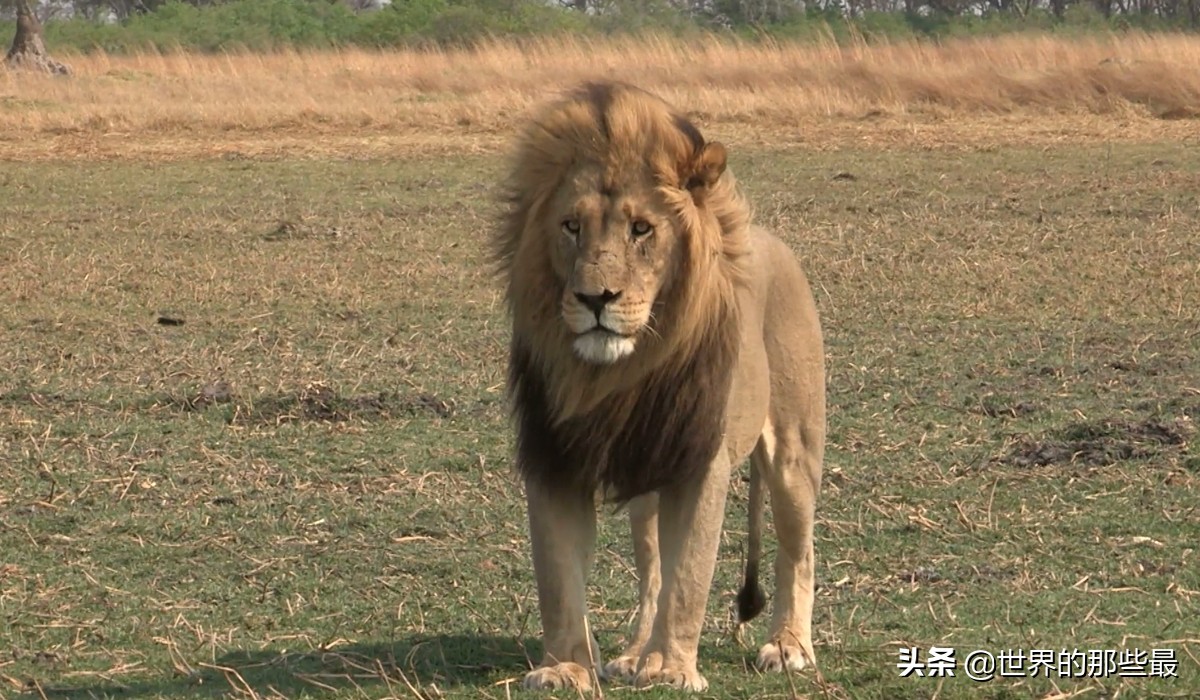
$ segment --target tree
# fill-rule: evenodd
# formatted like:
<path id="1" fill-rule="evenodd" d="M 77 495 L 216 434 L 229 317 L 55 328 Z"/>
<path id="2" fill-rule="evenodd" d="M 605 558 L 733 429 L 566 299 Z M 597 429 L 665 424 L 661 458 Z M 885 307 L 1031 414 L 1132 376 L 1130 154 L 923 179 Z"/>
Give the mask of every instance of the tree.
<path id="1" fill-rule="evenodd" d="M 16 0 L 17 19 L 16 30 L 12 45 L 6 57 L 6 64 L 12 68 L 41 71 L 59 75 L 65 75 L 71 72 L 70 67 L 50 57 L 45 48 L 42 33 L 41 23 L 28 0 Z"/>

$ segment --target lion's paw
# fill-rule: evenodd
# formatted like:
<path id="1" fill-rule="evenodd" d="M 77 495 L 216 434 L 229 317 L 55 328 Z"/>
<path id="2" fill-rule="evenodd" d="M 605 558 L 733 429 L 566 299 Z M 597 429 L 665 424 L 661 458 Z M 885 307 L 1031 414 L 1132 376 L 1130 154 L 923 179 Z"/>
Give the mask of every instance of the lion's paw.
<path id="1" fill-rule="evenodd" d="M 619 680 L 628 681 L 632 680 L 637 676 L 639 661 L 639 656 L 623 655 L 614 659 L 605 665 L 603 671 L 603 678 L 607 680 Z"/>
<path id="2" fill-rule="evenodd" d="M 755 666 L 762 672 L 777 672 L 786 670 L 801 671 L 809 665 L 810 661 L 815 661 L 811 652 L 807 652 L 799 646 L 789 646 L 772 643 L 767 643 L 761 647 Z"/>
<path id="3" fill-rule="evenodd" d="M 664 685 L 691 692 L 704 692 L 708 687 L 708 682 L 695 668 L 689 669 L 678 667 L 667 666 L 654 671 L 649 671 L 645 668 L 636 675 L 636 686 L 642 688 L 654 685 Z"/>
<path id="4" fill-rule="evenodd" d="M 590 691 L 592 686 L 590 671 L 583 666 L 572 662 L 565 662 L 550 666 L 543 666 L 530 671 L 524 678 L 523 687 L 528 690 L 553 690 L 569 688 L 574 688 L 583 691 Z"/>

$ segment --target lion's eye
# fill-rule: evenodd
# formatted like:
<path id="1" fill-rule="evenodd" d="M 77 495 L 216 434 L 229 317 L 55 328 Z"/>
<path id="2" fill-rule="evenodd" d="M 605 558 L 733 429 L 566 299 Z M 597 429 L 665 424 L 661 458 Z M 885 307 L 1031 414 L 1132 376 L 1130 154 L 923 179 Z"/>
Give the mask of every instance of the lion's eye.
<path id="1" fill-rule="evenodd" d="M 653 232 L 655 226 L 644 220 L 635 220 L 631 225 L 631 233 L 636 237 L 643 237 Z"/>
<path id="2" fill-rule="evenodd" d="M 580 222 L 576 219 L 570 218 L 571 219 L 566 219 L 562 222 L 561 226 L 564 233 L 572 237 L 577 237 L 581 230 Z"/>

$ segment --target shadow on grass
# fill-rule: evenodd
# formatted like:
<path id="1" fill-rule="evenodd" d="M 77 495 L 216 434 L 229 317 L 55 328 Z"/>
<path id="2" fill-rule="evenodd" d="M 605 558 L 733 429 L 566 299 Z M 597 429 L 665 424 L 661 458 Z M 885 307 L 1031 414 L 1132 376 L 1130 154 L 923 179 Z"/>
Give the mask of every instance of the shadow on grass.
<path id="1" fill-rule="evenodd" d="M 176 670 L 157 677 L 125 684 L 114 682 L 72 687 L 41 687 L 44 697 L 58 699 L 168 697 L 271 697 L 384 687 L 390 688 L 389 695 L 414 696 L 413 688 L 492 685 L 510 678 L 518 684 L 528 666 L 528 659 L 540 658 L 540 643 L 509 638 L 468 635 L 447 635 L 409 638 L 392 643 L 342 645 L 326 651 L 292 652 L 274 650 L 230 652 L 212 663 L 178 662 Z M 37 696 L 37 689 L 30 688 L 31 694 Z"/>

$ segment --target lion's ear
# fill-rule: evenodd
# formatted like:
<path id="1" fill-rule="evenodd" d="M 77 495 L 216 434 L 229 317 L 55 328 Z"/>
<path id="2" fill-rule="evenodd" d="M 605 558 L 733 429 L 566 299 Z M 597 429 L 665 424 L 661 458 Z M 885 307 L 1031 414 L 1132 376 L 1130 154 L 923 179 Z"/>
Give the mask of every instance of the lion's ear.
<path id="1" fill-rule="evenodd" d="M 702 147 L 690 164 L 688 176 L 686 180 L 686 186 L 698 200 L 712 187 L 716 184 L 726 168 L 727 153 L 725 147 L 720 142 L 709 142 Z"/>

